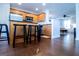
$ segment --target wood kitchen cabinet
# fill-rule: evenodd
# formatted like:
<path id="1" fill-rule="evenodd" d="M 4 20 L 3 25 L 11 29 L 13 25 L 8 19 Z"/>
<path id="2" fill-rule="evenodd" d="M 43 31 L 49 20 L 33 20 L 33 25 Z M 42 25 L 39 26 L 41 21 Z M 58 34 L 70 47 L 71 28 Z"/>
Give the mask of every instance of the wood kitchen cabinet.
<path id="1" fill-rule="evenodd" d="M 43 22 L 45 19 L 45 13 L 42 13 L 38 15 L 38 22 Z"/>

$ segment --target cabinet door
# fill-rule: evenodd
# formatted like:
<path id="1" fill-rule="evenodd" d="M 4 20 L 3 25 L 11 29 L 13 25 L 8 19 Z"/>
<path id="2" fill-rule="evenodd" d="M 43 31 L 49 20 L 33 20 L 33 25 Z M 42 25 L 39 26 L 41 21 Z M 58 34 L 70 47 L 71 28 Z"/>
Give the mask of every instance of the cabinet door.
<path id="1" fill-rule="evenodd" d="M 23 17 L 21 15 L 17 14 L 12 14 L 11 12 L 10 16 L 10 20 L 19 21 L 23 21 Z"/>
<path id="2" fill-rule="evenodd" d="M 43 26 L 43 34 L 49 36 L 51 36 L 51 25 L 47 25 Z"/>
<path id="3" fill-rule="evenodd" d="M 43 14 L 38 15 L 38 22 L 41 22 L 45 20 L 45 13 L 41 13 Z"/>

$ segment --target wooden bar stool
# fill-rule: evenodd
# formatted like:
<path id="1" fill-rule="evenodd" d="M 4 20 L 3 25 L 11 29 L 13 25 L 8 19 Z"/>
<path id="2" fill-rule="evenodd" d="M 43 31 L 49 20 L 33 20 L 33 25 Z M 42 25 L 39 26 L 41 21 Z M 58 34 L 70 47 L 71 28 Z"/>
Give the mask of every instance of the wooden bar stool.
<path id="1" fill-rule="evenodd" d="M 28 39 L 30 43 L 31 44 L 32 32 L 32 25 L 28 25 Z"/>
<path id="2" fill-rule="evenodd" d="M 42 25 L 38 25 L 37 28 L 37 39 L 39 43 L 41 39 L 42 29 Z"/>
<path id="3" fill-rule="evenodd" d="M 0 24 L 0 39 L 1 37 L 1 33 L 6 33 L 7 35 L 8 44 L 10 44 L 9 39 L 9 33 L 7 24 Z M 5 27 L 5 31 L 1 30 L 4 28 L 2 27 Z M 3 41 L 5 41 L 4 39 Z"/>
<path id="4" fill-rule="evenodd" d="M 28 43 L 27 33 L 26 29 L 26 25 L 24 25 L 14 24 L 14 33 L 13 44 L 13 48 L 15 48 L 15 44 L 16 38 L 16 27 L 19 26 L 23 26 L 24 38 L 24 45 L 26 45 L 26 41 Z"/>
<path id="5" fill-rule="evenodd" d="M 32 35 L 32 31 L 34 28 L 34 42 L 36 42 L 37 37 L 37 33 L 39 37 L 38 30 L 38 25 L 28 25 L 28 39 L 31 44 Z M 33 28 L 32 29 L 32 27 L 33 27 Z"/>
<path id="6" fill-rule="evenodd" d="M 34 40 L 36 43 L 37 35 L 37 26 L 34 26 Z"/>
<path id="7" fill-rule="evenodd" d="M 39 43 L 41 39 L 42 27 L 41 25 L 35 25 L 34 28 L 35 26 L 34 31 L 34 40 L 35 42 L 38 41 Z"/>

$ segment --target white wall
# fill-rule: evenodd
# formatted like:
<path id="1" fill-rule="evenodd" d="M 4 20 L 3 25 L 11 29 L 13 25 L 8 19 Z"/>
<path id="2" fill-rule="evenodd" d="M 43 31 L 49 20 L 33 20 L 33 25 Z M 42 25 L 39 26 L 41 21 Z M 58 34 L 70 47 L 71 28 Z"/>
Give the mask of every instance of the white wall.
<path id="1" fill-rule="evenodd" d="M 9 29 L 9 16 L 10 8 L 10 4 L 4 3 L 5 4 L 1 3 L 0 6 L 0 24 L 7 24 L 8 26 Z M 2 36 L 6 36 L 6 34 L 4 33 L 1 34 Z M 4 27 L 1 29 L 5 31 L 5 28 Z"/>
<path id="2" fill-rule="evenodd" d="M 79 4 L 76 4 L 76 40 L 79 40 Z"/>
<path id="3" fill-rule="evenodd" d="M 52 39 L 55 38 L 61 37 L 60 36 L 60 20 L 58 19 L 52 19 L 51 24 L 52 22 L 52 31 L 51 36 L 52 34 Z"/>
<path id="4" fill-rule="evenodd" d="M 60 28 L 64 28 L 64 19 L 60 19 Z"/>
<path id="5" fill-rule="evenodd" d="M 64 28 L 68 30 L 69 32 L 73 32 L 73 30 L 75 26 L 74 26 L 76 23 L 76 18 L 75 13 L 72 17 L 72 14 L 70 17 L 66 18 L 60 19 L 60 28 Z"/>
<path id="6" fill-rule="evenodd" d="M 9 16 L 10 8 L 10 4 L 4 3 L 2 4 L 1 2 L 0 7 L 0 24 L 5 24 L 9 25 Z"/>
<path id="7" fill-rule="evenodd" d="M 51 24 L 51 30 L 52 28 L 51 33 L 52 31 L 51 36 L 52 40 L 53 38 L 57 38 L 60 37 L 60 20 L 58 19 L 52 19 L 53 16 L 52 15 L 50 20 L 50 15 L 49 10 L 46 10 L 45 13 L 46 13 L 46 17 L 44 22 L 40 22 L 39 24 Z M 51 22 L 48 21 L 51 20 Z"/>

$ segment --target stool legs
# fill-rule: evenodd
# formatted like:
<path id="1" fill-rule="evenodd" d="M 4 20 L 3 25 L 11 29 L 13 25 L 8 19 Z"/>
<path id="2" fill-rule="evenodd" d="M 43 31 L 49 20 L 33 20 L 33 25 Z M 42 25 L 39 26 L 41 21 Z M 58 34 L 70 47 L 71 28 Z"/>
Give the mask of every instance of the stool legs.
<path id="1" fill-rule="evenodd" d="M 14 26 L 14 32 L 13 43 L 13 48 L 15 48 L 15 44 L 16 34 L 16 26 Z"/>
<path id="2" fill-rule="evenodd" d="M 39 43 L 41 39 L 41 32 L 42 30 L 40 26 L 41 25 L 37 26 L 37 37 Z"/>
<path id="3" fill-rule="evenodd" d="M 28 44 L 28 41 L 26 29 L 26 25 L 23 25 L 23 29 L 24 35 L 24 45 L 26 45 L 26 41 Z M 18 25 L 14 25 L 14 32 L 13 43 L 13 48 L 15 48 L 15 44 L 16 34 L 16 26 L 20 26 Z"/>
<path id="4" fill-rule="evenodd" d="M 0 38 L 1 36 L 2 26 L 0 26 Z"/>
<path id="5" fill-rule="evenodd" d="M 0 24 L 0 36 L 1 38 L 1 33 L 6 33 L 7 35 L 8 44 L 10 44 L 9 39 L 9 35 L 8 26 L 5 24 Z M 2 31 L 2 27 L 5 26 L 5 30 L 7 31 Z"/>
<path id="6" fill-rule="evenodd" d="M 38 43 L 40 40 L 40 34 L 39 27 L 37 27 L 37 37 Z"/>
<path id="7" fill-rule="evenodd" d="M 30 38 L 29 36 L 30 42 L 31 44 L 31 39 L 32 35 L 31 37 L 32 31 L 32 26 L 30 26 L 30 36 L 29 34 Z"/>
<path id="8" fill-rule="evenodd" d="M 37 30 L 36 31 L 37 27 L 36 25 L 35 28 L 35 36 L 33 37 L 35 37 L 34 41 L 36 42 L 36 38 L 37 32 L 36 34 Z"/>
<path id="9" fill-rule="evenodd" d="M 31 44 L 31 39 L 32 27 L 33 26 L 29 25 L 28 30 L 28 38 L 30 41 Z"/>
<path id="10" fill-rule="evenodd" d="M 26 28 L 25 24 L 23 29 L 24 33 L 24 44 L 26 44 L 26 41 L 28 45 L 28 40 Z"/>
<path id="11" fill-rule="evenodd" d="M 10 44 L 9 38 L 9 34 L 8 27 L 6 24 L 6 30 L 7 34 L 8 44 Z"/>
<path id="12" fill-rule="evenodd" d="M 26 31 L 26 27 L 24 26 L 23 25 L 24 29 L 23 27 L 24 37 L 24 46 L 26 43 L 25 44 L 26 41 L 26 36 L 25 38 L 26 34 L 25 35 Z"/>
<path id="13" fill-rule="evenodd" d="M 16 26 L 23 26 L 24 36 L 24 45 L 25 45 L 27 41 L 28 44 L 28 41 L 30 41 L 31 44 L 31 40 L 32 34 L 31 36 L 32 32 L 32 25 L 29 25 L 28 28 L 28 34 L 27 36 L 26 25 L 14 25 L 14 33 L 13 44 L 13 48 L 15 48 L 15 44 L 16 34 Z M 35 26 L 35 42 L 36 40 L 36 34 L 37 36 L 38 42 L 40 42 L 41 36 L 41 30 L 39 26 Z M 29 40 L 28 40 L 28 39 L 29 39 Z"/>

